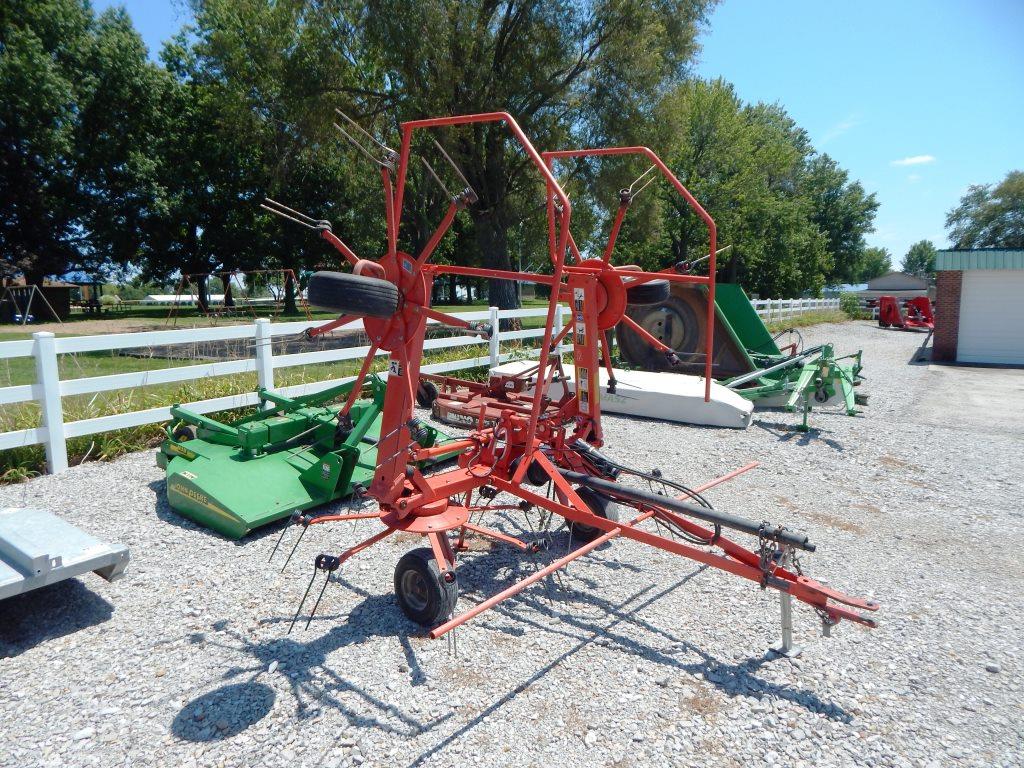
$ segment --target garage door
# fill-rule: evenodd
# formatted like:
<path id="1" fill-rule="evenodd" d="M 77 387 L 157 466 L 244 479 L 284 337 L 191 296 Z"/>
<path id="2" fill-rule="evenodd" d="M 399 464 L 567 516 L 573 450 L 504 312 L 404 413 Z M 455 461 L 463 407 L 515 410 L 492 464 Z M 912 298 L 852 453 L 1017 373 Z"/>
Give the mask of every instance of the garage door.
<path id="1" fill-rule="evenodd" d="M 1012 364 L 1024 364 L 1024 270 L 965 270 L 963 274 L 957 359 L 964 362 Z"/>

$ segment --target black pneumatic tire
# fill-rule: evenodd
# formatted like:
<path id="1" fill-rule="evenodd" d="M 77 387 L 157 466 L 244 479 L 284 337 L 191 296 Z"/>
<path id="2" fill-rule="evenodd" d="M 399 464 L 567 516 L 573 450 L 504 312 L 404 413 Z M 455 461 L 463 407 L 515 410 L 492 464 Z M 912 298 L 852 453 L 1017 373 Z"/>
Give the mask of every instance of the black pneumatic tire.
<path id="1" fill-rule="evenodd" d="M 314 274 L 309 278 L 307 293 L 308 302 L 313 306 L 343 314 L 387 318 L 393 317 L 397 310 L 399 296 L 397 286 L 386 280 L 360 275 L 336 272 L 321 271 Z"/>
<path id="2" fill-rule="evenodd" d="M 394 572 L 394 589 L 400 607 L 407 617 L 420 625 L 432 627 L 447 619 L 453 614 L 457 598 L 457 581 L 454 577 L 451 582 L 445 581 L 430 548 L 418 548 L 408 552 L 399 561 Z"/>
<path id="3" fill-rule="evenodd" d="M 614 522 L 619 521 L 619 506 L 610 500 L 598 494 L 590 488 L 584 487 L 577 487 L 576 492 L 592 512 L 598 516 Z M 604 531 L 596 527 L 578 523 L 569 522 L 569 528 L 573 540 L 582 543 L 586 543 L 602 535 Z"/>
<path id="4" fill-rule="evenodd" d="M 190 424 L 180 424 L 172 431 L 172 439 L 178 442 L 186 442 L 197 438 L 197 427 Z"/>
<path id="5" fill-rule="evenodd" d="M 439 391 L 437 387 L 433 382 L 426 380 L 421 380 L 417 389 L 416 398 L 417 405 L 423 408 L 431 408 L 434 402 L 439 397 Z"/>
<path id="6" fill-rule="evenodd" d="M 649 305 L 658 304 L 668 299 L 670 294 L 669 280 L 656 279 L 633 287 L 627 287 L 626 295 L 628 304 L 635 305 Z"/>

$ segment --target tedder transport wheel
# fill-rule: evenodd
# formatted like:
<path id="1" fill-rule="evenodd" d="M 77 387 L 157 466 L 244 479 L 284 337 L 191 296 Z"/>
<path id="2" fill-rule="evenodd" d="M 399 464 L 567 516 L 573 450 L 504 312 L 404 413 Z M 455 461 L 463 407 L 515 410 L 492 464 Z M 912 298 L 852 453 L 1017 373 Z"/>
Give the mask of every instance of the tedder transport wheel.
<path id="1" fill-rule="evenodd" d="M 620 519 L 618 505 L 587 487 L 579 487 L 575 489 L 577 493 L 595 515 L 616 522 Z M 570 522 L 569 527 L 572 538 L 582 543 L 591 541 L 604 533 L 601 529 L 583 524 Z"/>
<path id="2" fill-rule="evenodd" d="M 649 305 L 658 304 L 668 299 L 670 292 L 669 280 L 653 280 L 628 289 L 626 292 L 628 304 L 637 305 Z"/>
<path id="3" fill-rule="evenodd" d="M 439 395 L 439 391 L 437 387 L 433 382 L 427 381 L 421 381 L 417 389 L 416 398 L 417 404 L 423 408 L 430 408 Z"/>
<path id="4" fill-rule="evenodd" d="M 345 314 L 350 314 L 383 318 L 390 318 L 396 313 L 398 305 L 398 287 L 386 280 L 367 276 L 336 272 L 322 271 L 314 274 L 308 280 L 307 297 L 310 304 L 316 307 Z"/>
<path id="5" fill-rule="evenodd" d="M 431 548 L 417 548 L 406 553 L 399 561 L 396 567 L 394 577 L 394 588 L 401 609 L 410 619 L 421 625 L 433 626 L 447 619 L 453 614 L 457 598 L 457 581 L 454 572 L 450 572 L 452 581 L 447 582 L 441 573 Z"/>
<path id="6" fill-rule="evenodd" d="M 197 435 L 197 427 L 189 424 L 180 424 L 173 430 L 172 437 L 176 442 L 184 442 L 196 439 Z"/>

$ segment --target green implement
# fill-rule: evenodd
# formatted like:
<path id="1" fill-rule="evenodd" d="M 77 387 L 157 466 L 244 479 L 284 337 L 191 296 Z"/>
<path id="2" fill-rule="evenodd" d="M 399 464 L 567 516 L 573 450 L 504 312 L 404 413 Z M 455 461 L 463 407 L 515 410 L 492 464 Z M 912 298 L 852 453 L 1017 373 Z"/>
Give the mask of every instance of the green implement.
<path id="1" fill-rule="evenodd" d="M 859 413 L 857 406 L 866 404 L 866 397 L 853 391 L 863 380 L 861 351 L 837 359 L 831 343 L 798 351 L 795 345 L 781 349 L 741 287 L 735 284 L 716 283 L 713 375 L 718 381 L 761 407 L 783 407 L 793 412 L 802 406 L 804 419 L 798 430 L 805 431 L 812 400 L 819 405 L 841 401 L 850 417 Z M 700 345 L 704 334 L 707 294 L 702 285 L 672 284 L 670 298 L 659 305 L 629 307 L 628 312 L 633 320 L 654 336 L 675 349 L 681 364 L 672 370 L 699 375 L 705 366 Z M 623 324 L 618 328 L 619 354 L 626 364 L 657 370 L 666 368 L 665 356 L 638 342 L 639 336 Z"/>
<path id="2" fill-rule="evenodd" d="M 343 404 L 334 401 L 350 395 L 352 382 L 292 399 L 263 389 L 258 392 L 261 408 L 255 413 L 224 424 L 176 405 L 170 410 L 173 418 L 157 457 L 157 464 L 166 470 L 168 503 L 180 514 L 235 540 L 256 528 L 357 492 L 370 484 L 375 471 L 385 383 L 371 376 L 366 385 L 371 391 L 371 398 L 356 400 L 346 418 L 338 419 Z M 414 432 L 421 447 L 431 447 L 449 439 L 446 435 L 418 420 Z M 443 461 L 455 455 L 455 451 L 434 460 Z"/>

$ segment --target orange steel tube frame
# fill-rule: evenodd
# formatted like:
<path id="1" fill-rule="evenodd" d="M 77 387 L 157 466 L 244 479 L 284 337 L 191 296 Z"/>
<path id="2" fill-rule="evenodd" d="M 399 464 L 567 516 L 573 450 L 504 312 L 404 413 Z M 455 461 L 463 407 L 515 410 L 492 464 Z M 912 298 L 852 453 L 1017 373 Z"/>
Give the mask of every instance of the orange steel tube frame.
<path id="1" fill-rule="evenodd" d="M 715 315 L 715 295 L 717 228 L 714 220 L 651 148 L 640 146 L 619 147 L 548 151 L 541 153 L 550 168 L 552 161 L 575 158 L 632 155 L 642 155 L 651 161 L 665 178 L 704 222 L 709 231 L 709 273 L 707 277 L 688 276 L 694 278 L 686 282 L 706 283 L 708 292 L 705 343 L 706 358 L 705 363 L 705 400 L 709 402 L 712 378 L 713 339 Z M 603 257 L 604 262 L 609 261 L 625 212 L 625 207 L 620 204 Z"/>
<path id="2" fill-rule="evenodd" d="M 614 523 L 592 512 L 557 467 L 602 474 L 573 444 L 579 438 L 592 438 L 600 446 L 600 411 L 598 402 L 581 398 L 582 381 L 574 398 L 551 414 L 541 415 L 551 351 L 555 344 L 554 318 L 566 290 L 573 301 L 576 357 L 584 350 L 589 359 L 588 378 L 595 382 L 600 364 L 595 303 L 600 278 L 612 276 L 614 290 L 655 279 L 708 284 L 709 302 L 705 396 L 709 396 L 714 297 L 716 234 L 713 220 L 651 150 L 641 147 L 538 153 L 509 113 L 492 113 L 412 121 L 401 124 L 402 139 L 393 186 L 388 169 L 382 168 L 387 226 L 387 253 L 381 264 L 400 291 L 398 310 L 391 318 L 364 318 L 364 325 L 373 342 L 391 353 L 391 370 L 386 390 L 375 474 L 368 493 L 379 501 L 385 531 L 344 552 L 342 561 L 400 529 L 426 534 L 444 575 L 455 567 L 455 555 L 447 535 L 448 530 L 473 530 L 488 537 L 501 532 L 467 524 L 473 491 L 487 485 L 566 518 L 606 531 L 601 540 L 624 536 L 773 587 L 813 605 L 832 622 L 844 617 L 873 627 L 874 621 L 828 602 L 834 601 L 873 611 L 877 604 L 849 597 L 783 569 L 757 565 L 759 555 L 667 510 L 650 504 L 622 501 L 641 513 L 631 524 Z M 413 132 L 419 129 L 504 122 L 536 167 L 547 185 L 548 239 L 552 276 L 497 270 L 431 265 L 426 262 L 454 220 L 451 206 L 418 258 L 398 251 L 398 238 Z M 495 428 L 479 429 L 464 440 L 433 449 L 417 448 L 409 430 L 415 383 L 419 374 L 427 317 L 444 322 L 449 316 L 428 308 L 432 275 L 443 273 L 533 281 L 552 285 L 537 371 L 537 387 L 527 415 L 505 410 Z M 672 271 L 649 273 L 612 267 L 605 261 L 581 262 L 570 232 L 571 203 L 551 172 L 551 161 L 572 156 L 641 154 L 648 157 L 709 226 L 711 251 L 708 277 L 685 275 Z M 681 527 L 724 551 L 720 556 L 637 528 L 638 523 L 653 517 Z M 438 450 L 450 450 L 455 446 L 463 448 L 459 468 L 424 477 L 414 463 Z M 528 467 L 536 463 L 554 485 L 556 501 L 522 487 Z M 511 594 L 507 590 L 435 631 L 439 635 Z M 546 568 L 548 573 L 598 545 L 589 545 Z M 331 240 L 350 263 L 358 260 L 354 253 Z M 709 487 L 755 466 L 750 464 L 703 487 Z M 577 258 L 577 264 L 565 264 L 569 251 Z M 577 425 L 571 433 L 567 425 L 574 418 Z M 352 392 L 359 391 L 361 371 Z"/>

